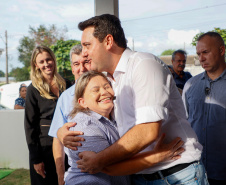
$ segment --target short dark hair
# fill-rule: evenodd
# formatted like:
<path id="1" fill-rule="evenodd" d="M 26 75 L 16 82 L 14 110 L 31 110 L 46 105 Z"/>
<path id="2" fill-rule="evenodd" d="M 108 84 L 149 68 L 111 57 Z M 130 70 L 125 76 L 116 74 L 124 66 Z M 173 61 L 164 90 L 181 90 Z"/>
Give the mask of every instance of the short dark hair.
<path id="1" fill-rule="evenodd" d="M 175 55 L 178 53 L 182 54 L 186 57 L 184 58 L 187 58 L 187 52 L 181 49 L 174 51 L 172 55 L 172 60 L 174 61 L 175 59 Z"/>
<path id="2" fill-rule="evenodd" d="M 201 35 L 197 38 L 197 43 L 199 41 L 206 36 L 212 37 L 216 39 L 221 45 L 225 46 L 224 40 L 223 39 L 219 33 L 215 32 L 207 32 Z"/>
<path id="3" fill-rule="evenodd" d="M 19 92 L 23 89 L 21 88 L 25 88 L 23 87 L 27 88 L 26 84 L 22 83 L 24 84 L 21 84 L 19 88 Z"/>
<path id="4" fill-rule="evenodd" d="M 112 35 L 114 40 L 118 47 L 125 48 L 127 47 L 127 44 L 124 32 L 122 26 L 121 28 L 121 23 L 119 19 L 116 16 L 108 14 L 102 14 L 104 15 L 96 16 L 95 16 L 78 24 L 78 28 L 82 31 L 88 27 L 94 27 L 94 29 L 93 36 L 99 40 L 101 42 L 103 42 L 104 38 L 109 34 L 111 34 Z"/>

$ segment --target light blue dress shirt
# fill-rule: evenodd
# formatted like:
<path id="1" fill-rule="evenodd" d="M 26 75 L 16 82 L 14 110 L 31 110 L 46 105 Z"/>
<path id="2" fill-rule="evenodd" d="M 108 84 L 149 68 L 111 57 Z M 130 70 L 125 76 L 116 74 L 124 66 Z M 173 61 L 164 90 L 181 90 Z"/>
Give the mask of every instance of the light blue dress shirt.
<path id="1" fill-rule="evenodd" d="M 226 180 L 226 115 L 226 70 L 216 79 L 212 80 L 207 76 L 206 72 L 200 74 L 188 80 L 184 87 L 183 94 L 183 99 L 188 116 L 188 120 L 195 131 L 198 137 L 199 141 L 203 146 L 202 160 L 205 167 L 207 171 L 208 178 L 212 179 L 221 180 Z"/>
<path id="2" fill-rule="evenodd" d="M 48 135 L 52 136 L 53 137 L 57 138 L 57 133 L 58 129 L 64 125 L 64 124 L 68 122 L 68 117 L 73 108 L 73 104 L 75 89 L 75 84 L 68 89 L 62 93 L 58 100 L 57 105 L 55 110 L 54 115 L 50 128 Z"/>
<path id="3" fill-rule="evenodd" d="M 74 131 L 78 130 L 84 132 L 83 138 L 85 139 L 85 142 L 82 142 L 82 146 L 78 147 L 77 151 L 72 150 L 65 147 L 64 149 L 66 154 L 68 155 L 68 162 L 71 167 L 68 170 L 65 174 L 65 183 L 68 185 L 97 185 L 130 185 L 130 180 L 129 176 L 110 176 L 106 174 L 102 173 L 92 174 L 86 173 L 82 173 L 80 169 L 77 166 L 76 161 L 80 159 L 78 156 L 80 152 L 87 151 L 92 151 L 97 153 L 103 150 L 111 145 L 120 138 L 117 129 L 116 121 L 112 121 L 104 117 L 97 113 L 90 111 L 89 113 L 84 113 L 80 112 L 72 119 L 68 118 L 70 122 L 75 122 L 78 124 L 74 127 L 71 127 L 70 130 Z"/>

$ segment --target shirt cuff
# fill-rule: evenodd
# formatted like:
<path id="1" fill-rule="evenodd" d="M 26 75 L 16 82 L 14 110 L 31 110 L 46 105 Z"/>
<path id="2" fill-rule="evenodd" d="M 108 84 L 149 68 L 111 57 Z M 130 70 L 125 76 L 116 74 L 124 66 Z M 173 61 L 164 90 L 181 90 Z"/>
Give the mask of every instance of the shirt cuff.
<path id="1" fill-rule="evenodd" d="M 161 120 L 165 120 L 168 119 L 168 109 L 164 107 L 158 106 L 152 106 L 150 107 L 142 107 L 137 109 L 136 112 L 136 123 L 134 124 L 138 124 L 152 122 L 156 122 Z"/>

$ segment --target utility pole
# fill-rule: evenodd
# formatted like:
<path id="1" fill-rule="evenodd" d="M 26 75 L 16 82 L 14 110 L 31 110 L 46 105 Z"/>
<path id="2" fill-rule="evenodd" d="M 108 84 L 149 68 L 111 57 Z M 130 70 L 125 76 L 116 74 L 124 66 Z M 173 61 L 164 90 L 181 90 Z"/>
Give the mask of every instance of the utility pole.
<path id="1" fill-rule="evenodd" d="M 8 78 L 8 52 L 7 39 L 7 29 L 5 32 L 6 44 L 5 42 L 6 50 L 6 74 L 5 72 L 6 84 L 8 84 L 9 83 Z"/>

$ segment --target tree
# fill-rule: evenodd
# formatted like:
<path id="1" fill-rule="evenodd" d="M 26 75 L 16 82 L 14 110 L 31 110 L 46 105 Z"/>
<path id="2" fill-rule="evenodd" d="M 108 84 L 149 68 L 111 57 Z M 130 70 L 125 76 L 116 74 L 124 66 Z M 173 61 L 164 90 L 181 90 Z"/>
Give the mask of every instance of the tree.
<path id="1" fill-rule="evenodd" d="M 211 31 L 214 32 L 216 32 L 220 34 L 223 39 L 226 45 L 226 29 L 214 28 L 215 29 Z M 198 37 L 203 34 L 205 33 L 203 32 L 199 32 L 201 33 L 196 34 L 192 40 L 192 43 L 190 43 L 194 46 L 196 46 Z"/>
<path id="2" fill-rule="evenodd" d="M 67 32 L 67 28 L 59 29 L 54 25 L 50 25 L 48 28 L 43 25 L 41 25 L 37 28 L 35 28 L 30 26 L 29 29 L 29 36 L 25 36 L 20 40 L 18 49 L 19 55 L 19 60 L 24 66 L 25 67 L 21 68 L 21 72 L 25 72 L 22 74 L 17 72 L 20 70 L 18 68 L 12 69 L 15 70 L 12 74 L 16 79 L 17 81 L 20 80 L 27 80 L 29 79 L 30 67 L 31 54 L 35 46 L 40 45 L 44 45 L 49 47 L 57 42 L 57 40 L 63 40 L 67 37 L 65 37 L 65 33 Z"/>
<path id="3" fill-rule="evenodd" d="M 31 55 L 33 50 L 35 46 L 35 42 L 34 39 L 27 36 L 24 36 L 19 42 L 19 47 L 17 48 L 19 53 L 19 58 L 18 58 L 20 62 L 25 66 L 23 67 L 29 67 L 30 65 Z"/>
<path id="4" fill-rule="evenodd" d="M 0 77 L 5 77 L 5 73 L 1 70 L 0 71 Z"/>
<path id="5" fill-rule="evenodd" d="M 169 50 L 164 50 L 161 54 L 160 56 L 168 55 L 172 55 L 175 50 L 173 49 L 167 49 Z"/>
<path id="6" fill-rule="evenodd" d="M 65 26 L 63 29 L 59 29 L 54 25 L 50 25 L 49 28 L 47 28 L 43 25 L 41 25 L 36 29 L 30 26 L 29 29 L 30 29 L 29 32 L 31 36 L 34 40 L 36 44 L 40 45 L 41 44 L 49 47 L 54 44 L 59 40 L 64 40 L 65 38 L 65 33 L 67 32 L 67 28 Z"/>
<path id="7" fill-rule="evenodd" d="M 58 72 L 65 78 L 69 78 L 69 79 L 73 80 L 74 78 L 71 72 L 70 55 L 70 49 L 75 45 L 80 44 L 80 41 L 74 40 L 69 40 L 65 41 L 61 40 L 58 40 L 56 44 L 50 47 L 54 53 L 56 57 L 57 63 Z"/>
<path id="8" fill-rule="evenodd" d="M 24 81 L 29 79 L 29 70 L 25 67 L 21 68 L 17 67 L 18 68 L 13 68 L 9 74 L 11 76 L 15 77 L 16 79 L 16 81 Z"/>

